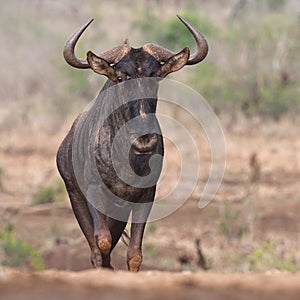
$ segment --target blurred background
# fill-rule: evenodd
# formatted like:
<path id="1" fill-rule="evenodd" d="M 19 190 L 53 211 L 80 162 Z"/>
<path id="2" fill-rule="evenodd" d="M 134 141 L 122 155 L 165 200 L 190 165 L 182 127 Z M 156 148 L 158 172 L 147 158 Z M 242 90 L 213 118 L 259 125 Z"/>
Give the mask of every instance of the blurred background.
<path id="1" fill-rule="evenodd" d="M 177 51 L 188 45 L 194 51 L 194 42 L 190 34 L 177 18 L 176 13 L 181 15 L 202 31 L 210 45 L 209 55 L 199 66 L 187 67 L 169 77 L 184 83 L 198 91 L 210 104 L 222 123 L 227 145 L 227 165 L 223 184 L 213 202 L 202 211 L 196 206 L 207 177 L 211 160 L 208 142 L 198 128 L 193 128 L 193 122 L 186 121 L 197 142 L 203 168 L 199 180 L 199 185 L 187 203 L 173 215 L 165 219 L 148 224 L 144 244 L 144 269 L 179 270 L 203 270 L 225 272 L 263 272 L 268 271 L 295 272 L 300 270 L 300 251 L 298 246 L 300 238 L 300 193 L 298 187 L 300 176 L 300 141 L 299 136 L 300 80 L 300 3 L 296 0 L 235 0 L 219 1 L 195 0 L 89 1 L 14 0 L 1 2 L 0 17 L 1 47 L 0 98 L 0 264 L 25 269 L 55 269 L 78 270 L 90 268 L 88 247 L 74 217 L 55 165 L 55 155 L 59 145 L 75 118 L 98 93 L 106 79 L 88 70 L 77 70 L 67 66 L 62 57 L 62 49 L 69 36 L 91 17 L 95 20 L 77 46 L 77 55 L 84 58 L 88 50 L 100 52 L 122 43 L 127 39 L 133 47 L 139 47 L 149 41 Z M 168 178 L 157 193 L 166 193 L 169 185 L 175 184 L 180 164 L 178 153 L 166 141 L 166 158 L 171 169 L 166 171 Z M 126 247 L 121 243 L 114 252 L 113 265 L 120 269 L 125 269 Z M 186 119 L 182 111 L 172 111 L 173 116 L 182 121 Z"/>

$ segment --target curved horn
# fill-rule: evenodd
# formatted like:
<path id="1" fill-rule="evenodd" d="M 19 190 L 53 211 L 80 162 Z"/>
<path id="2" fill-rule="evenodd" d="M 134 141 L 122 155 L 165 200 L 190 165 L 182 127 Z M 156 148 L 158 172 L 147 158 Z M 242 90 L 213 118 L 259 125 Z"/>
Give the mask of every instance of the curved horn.
<path id="1" fill-rule="evenodd" d="M 75 46 L 80 37 L 86 29 L 94 19 L 91 19 L 76 32 L 72 35 L 66 43 L 63 50 L 63 55 L 67 63 L 75 68 L 86 69 L 90 68 L 90 66 L 87 60 L 77 58 L 74 52 L 75 48 Z"/>
<path id="2" fill-rule="evenodd" d="M 196 42 L 197 48 L 196 52 L 192 54 L 186 64 L 187 65 L 191 65 L 196 64 L 202 61 L 206 56 L 208 52 L 208 44 L 206 40 L 200 31 L 199 32 L 196 28 L 183 18 L 178 15 L 177 16 L 184 24 L 189 30 L 192 34 Z M 158 45 L 154 44 L 147 44 L 143 46 L 143 49 L 151 55 L 157 60 L 161 62 L 168 60 L 171 56 L 175 55 L 176 53 L 170 50 Z"/>
<path id="3" fill-rule="evenodd" d="M 72 35 L 66 43 L 63 51 L 63 55 L 67 63 L 76 68 L 85 69 L 91 68 L 88 62 L 89 61 L 76 57 L 75 52 L 75 48 L 76 44 L 81 36 L 88 26 L 92 23 L 94 19 L 92 19 L 85 24 L 76 32 Z M 115 64 L 121 60 L 123 56 L 127 54 L 131 49 L 131 48 L 128 44 L 124 44 L 113 48 L 113 49 L 100 53 L 98 56 L 104 59 L 110 64 Z"/>
<path id="4" fill-rule="evenodd" d="M 179 18 L 192 34 L 196 42 L 197 48 L 196 52 L 191 55 L 187 63 L 185 64 L 190 65 L 196 64 L 200 62 L 207 56 L 208 50 L 208 44 L 205 38 L 200 31 L 183 18 L 178 15 L 176 16 Z"/>

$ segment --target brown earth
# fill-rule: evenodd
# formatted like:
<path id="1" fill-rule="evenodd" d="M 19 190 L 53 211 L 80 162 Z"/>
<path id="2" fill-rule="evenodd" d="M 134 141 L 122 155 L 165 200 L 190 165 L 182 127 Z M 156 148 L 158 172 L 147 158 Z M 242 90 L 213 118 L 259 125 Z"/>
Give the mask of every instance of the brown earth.
<path id="1" fill-rule="evenodd" d="M 17 271 L 5 270 L 0 273 L 0 299 L 12 300 L 21 299 L 28 299 L 32 300 L 39 299 L 107 299 L 203 299 L 211 300 L 242 299 L 285 299 L 293 300 L 299 299 L 300 291 L 300 274 L 294 275 L 289 274 L 281 275 L 249 274 L 224 274 L 199 272 L 195 273 L 187 272 L 175 273 L 154 271 L 142 272 L 137 274 L 121 271 L 115 272 L 102 270 L 98 271 L 65 272 L 61 271 L 48 271 L 29 273 L 22 273 Z"/>

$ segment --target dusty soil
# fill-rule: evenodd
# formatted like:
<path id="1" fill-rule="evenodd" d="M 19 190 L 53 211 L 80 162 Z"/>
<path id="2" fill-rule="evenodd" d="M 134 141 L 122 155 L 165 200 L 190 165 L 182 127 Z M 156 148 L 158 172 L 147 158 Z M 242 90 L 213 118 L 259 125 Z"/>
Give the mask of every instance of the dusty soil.
<path id="1" fill-rule="evenodd" d="M 300 291 L 300 274 L 294 275 L 289 274 L 281 275 L 232 274 L 211 274 L 202 272 L 196 273 L 186 272 L 176 273 L 151 271 L 134 274 L 122 271 L 115 272 L 107 271 L 85 271 L 79 272 L 47 271 L 31 273 L 23 273 L 4 269 L 0 274 L 0 298 L 10 300 L 21 299 L 28 299 L 32 300 L 39 299 L 117 299 L 205 299 L 209 300 L 228 299 L 285 299 L 299 299 Z"/>
<path id="2" fill-rule="evenodd" d="M 37 132 L 1 132 L 0 158 L 1 174 L 0 204 L 1 230 L 9 223 L 13 225 L 17 235 L 41 251 L 46 270 L 35 272 L 28 265 L 20 266 L 21 271 L 9 269 L 0 270 L 0 299 L 18 299 L 28 294 L 28 299 L 51 299 L 67 297 L 71 299 L 95 298 L 112 299 L 119 297 L 126 299 L 150 299 L 154 298 L 175 299 L 203 298 L 208 299 L 300 299 L 300 275 L 291 273 L 300 270 L 300 252 L 299 248 L 300 234 L 300 194 L 299 190 L 300 170 L 300 139 L 295 122 L 267 123 L 253 120 L 245 123 L 223 121 L 227 145 L 227 161 L 226 172 L 222 186 L 212 203 L 201 211 L 197 206 L 200 193 L 206 178 L 210 160 L 206 144 L 201 145 L 203 170 L 198 188 L 186 204 L 169 217 L 149 224 L 144 238 L 144 260 L 142 272 L 137 275 L 126 272 L 126 246 L 120 242 L 113 254 L 115 272 L 90 270 L 89 249 L 79 229 L 67 199 L 61 203 L 32 206 L 32 194 L 41 187 L 56 184 L 58 179 L 54 158 L 57 147 L 67 129 L 57 133 Z M 199 264 L 199 250 L 195 243 L 198 238 L 207 271 L 203 272 L 203 265 Z M 177 159 L 167 150 L 171 164 Z M 165 193 L 166 183 L 158 193 Z M 265 242 L 272 248 L 264 248 Z M 265 251 L 260 257 L 257 251 Z M 172 182 L 172 173 L 167 181 Z M 0 249 L 0 259 L 4 255 Z"/>

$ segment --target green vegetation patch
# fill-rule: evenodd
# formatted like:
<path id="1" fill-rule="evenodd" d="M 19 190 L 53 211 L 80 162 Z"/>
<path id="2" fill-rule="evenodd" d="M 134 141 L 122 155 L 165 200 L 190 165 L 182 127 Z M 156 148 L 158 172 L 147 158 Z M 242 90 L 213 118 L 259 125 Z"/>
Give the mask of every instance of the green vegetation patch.
<path id="1" fill-rule="evenodd" d="M 300 266 L 296 262 L 296 249 L 290 249 L 287 251 L 281 253 L 277 250 L 273 241 L 265 241 L 258 247 L 252 250 L 248 258 L 250 263 L 250 270 L 255 271 L 262 272 L 271 269 L 276 269 L 282 271 L 296 272 L 300 270 Z"/>
<path id="2" fill-rule="evenodd" d="M 4 230 L 0 232 L 0 241 L 1 249 L 4 255 L 4 257 L 1 262 L 3 266 L 16 267 L 28 267 L 36 270 L 40 270 L 44 269 L 44 264 L 41 255 L 40 251 L 18 236 L 14 230 L 13 225 L 8 225 Z"/>
<path id="3" fill-rule="evenodd" d="M 41 186 L 38 190 L 33 193 L 32 198 L 32 204 L 34 205 L 50 203 L 57 203 L 62 202 L 65 198 L 65 188 L 63 183 L 61 180 L 57 180 L 56 182 L 49 185 Z"/>

